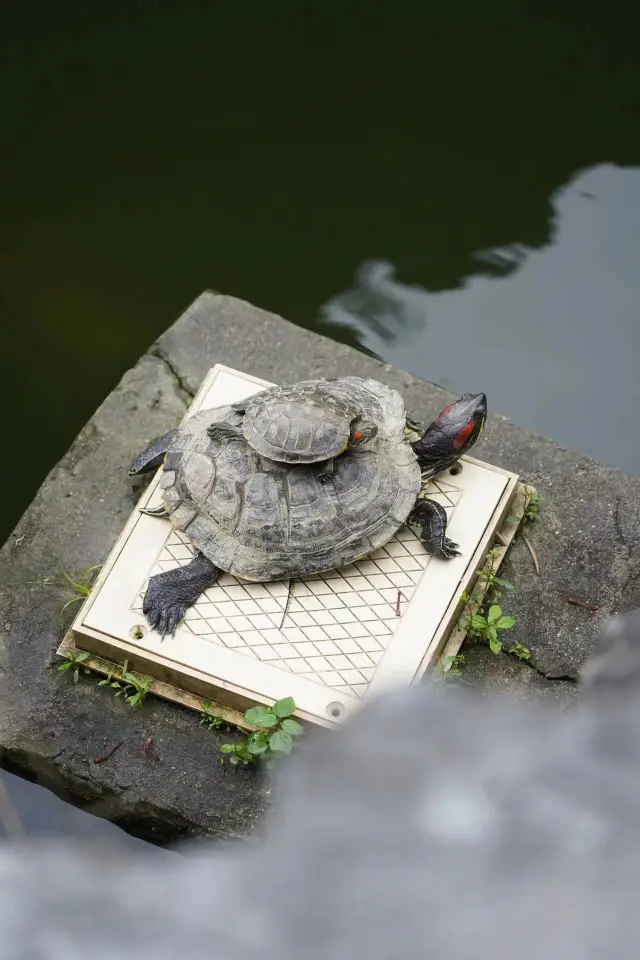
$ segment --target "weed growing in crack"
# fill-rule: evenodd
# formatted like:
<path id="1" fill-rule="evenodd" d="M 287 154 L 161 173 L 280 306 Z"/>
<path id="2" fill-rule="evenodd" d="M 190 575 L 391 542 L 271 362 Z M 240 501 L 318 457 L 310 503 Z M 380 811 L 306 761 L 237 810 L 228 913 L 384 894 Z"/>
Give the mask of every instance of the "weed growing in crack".
<path id="1" fill-rule="evenodd" d="M 272 706 L 258 706 L 250 708 L 244 715 L 246 722 L 257 728 L 244 739 L 236 743 L 222 744 L 220 748 L 223 762 L 226 756 L 232 765 L 248 765 L 261 758 L 269 768 L 277 761 L 291 752 L 296 738 L 304 734 L 304 727 L 291 717 L 297 708 L 292 697 L 277 700 Z"/>
<path id="2" fill-rule="evenodd" d="M 99 682 L 98 686 L 109 686 L 116 691 L 115 696 L 118 697 L 123 696 L 126 703 L 133 708 L 137 708 L 143 705 L 146 696 L 150 691 L 153 685 L 153 678 L 146 676 L 139 675 L 139 676 L 127 671 L 125 664 L 120 677 L 115 678 L 110 674 L 104 679 Z"/>
<path id="3" fill-rule="evenodd" d="M 464 663 L 466 659 L 464 654 L 459 653 L 445 658 L 442 663 L 442 669 L 448 677 L 455 678 L 461 677 L 462 672 L 461 667 Z"/>
<path id="4" fill-rule="evenodd" d="M 525 491 L 525 498 L 522 515 L 512 515 L 507 517 L 507 522 L 514 523 L 519 523 L 522 521 L 527 524 L 533 524 L 539 521 L 540 517 L 540 508 L 539 495 L 533 486 L 526 486 Z"/>
<path id="5" fill-rule="evenodd" d="M 530 660 L 532 656 L 531 652 L 524 644 L 517 642 L 509 648 L 507 652 L 521 660 Z"/>
<path id="6" fill-rule="evenodd" d="M 212 705 L 210 701 L 204 701 L 200 724 L 211 730 L 225 728 L 225 732 L 229 732 L 231 728 L 230 724 L 212 710 Z"/>
<path id="7" fill-rule="evenodd" d="M 82 602 L 89 596 L 94 584 L 96 572 L 101 569 L 102 564 L 98 564 L 89 567 L 78 574 L 72 574 L 62 571 L 61 578 L 51 576 L 35 581 L 30 581 L 29 583 L 49 586 L 64 587 L 71 590 L 73 595 L 61 608 L 60 613 L 61 618 L 67 609 L 74 604 Z"/>
<path id="8" fill-rule="evenodd" d="M 497 632 L 512 628 L 516 622 L 514 616 L 504 616 L 500 605 L 494 604 L 489 609 L 485 615 L 477 614 L 468 618 L 468 628 L 470 635 L 482 640 L 486 640 L 493 654 L 499 654 L 503 648 L 503 643 Z"/>
<path id="9" fill-rule="evenodd" d="M 513 628 L 516 623 L 515 617 L 505 614 L 500 603 L 503 591 L 510 591 L 514 589 L 514 583 L 497 576 L 496 568 L 500 555 L 500 550 L 496 546 L 487 555 L 485 565 L 478 573 L 478 578 L 484 592 L 478 609 L 474 612 L 473 598 L 465 591 L 461 597 L 464 604 L 462 622 L 469 636 L 486 643 L 494 654 L 507 653 L 521 660 L 531 660 L 531 652 L 524 644 L 517 642 L 509 646 L 505 643 L 504 632 Z M 444 664 L 446 672 L 451 674 L 451 669 Z"/>
<path id="10" fill-rule="evenodd" d="M 65 654 L 65 662 L 57 666 L 58 672 L 65 672 L 73 669 L 73 682 L 77 683 L 80 676 L 80 669 L 85 674 L 90 674 L 91 671 L 87 668 L 80 667 L 89 657 L 90 653 L 83 651 L 71 651 Z"/>

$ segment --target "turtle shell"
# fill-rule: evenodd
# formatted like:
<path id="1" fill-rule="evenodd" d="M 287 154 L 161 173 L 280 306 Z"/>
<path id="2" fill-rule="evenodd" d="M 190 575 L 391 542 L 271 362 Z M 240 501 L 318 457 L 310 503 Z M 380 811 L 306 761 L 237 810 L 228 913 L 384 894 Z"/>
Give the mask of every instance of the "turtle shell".
<path id="1" fill-rule="evenodd" d="M 243 434 L 248 443 L 262 456 L 287 463 L 313 463 L 337 456 L 346 449 L 351 434 L 351 422 L 362 413 L 355 397 L 344 389 L 344 380 L 307 380 L 290 386 L 270 388 L 254 396 L 247 405 L 243 423 Z"/>
<path id="2" fill-rule="evenodd" d="M 314 466 L 291 466 L 263 457 L 244 439 L 241 414 L 227 406 L 194 414 L 183 423 L 166 457 L 161 480 L 163 499 L 174 526 L 185 534 L 197 548 L 222 570 L 253 581 L 266 581 L 318 573 L 356 561 L 386 543 L 404 523 L 418 496 L 422 479 L 417 459 L 404 434 L 404 406 L 398 393 L 375 381 L 360 381 L 375 396 L 383 415 L 377 436 L 366 447 L 347 452 L 337 459 L 331 484 L 319 483 Z M 214 422 L 220 427 L 210 439 L 207 429 Z"/>

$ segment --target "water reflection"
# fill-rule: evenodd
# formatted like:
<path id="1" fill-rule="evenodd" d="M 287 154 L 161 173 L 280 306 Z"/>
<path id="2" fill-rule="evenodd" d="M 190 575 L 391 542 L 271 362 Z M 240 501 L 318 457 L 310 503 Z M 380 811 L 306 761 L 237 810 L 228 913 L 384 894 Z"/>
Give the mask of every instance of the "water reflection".
<path id="1" fill-rule="evenodd" d="M 640 169 L 601 164 L 582 171 L 552 195 L 549 241 L 538 249 L 520 244 L 476 253 L 472 270 L 457 288 L 435 291 L 397 280 L 392 264 L 381 261 L 363 263 L 356 276 L 357 286 L 330 299 L 320 310 L 323 321 L 352 327 L 365 348 L 397 366 L 454 390 L 490 390 L 492 408 L 564 445 L 639 475 L 640 451 L 637 440 L 637 412 L 640 402 L 638 363 L 640 356 L 640 283 L 636 256 L 640 245 Z"/>

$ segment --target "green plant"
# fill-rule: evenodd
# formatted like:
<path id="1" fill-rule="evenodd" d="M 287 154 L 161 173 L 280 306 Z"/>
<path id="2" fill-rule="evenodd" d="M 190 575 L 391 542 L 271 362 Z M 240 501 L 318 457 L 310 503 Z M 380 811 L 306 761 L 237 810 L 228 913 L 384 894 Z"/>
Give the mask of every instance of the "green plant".
<path id="1" fill-rule="evenodd" d="M 472 636 L 487 640 L 493 653 L 500 653 L 503 647 L 502 641 L 498 638 L 498 631 L 512 628 L 516 622 L 514 616 L 504 616 L 500 605 L 494 604 L 489 609 L 486 615 L 478 614 L 471 616 L 469 620 L 469 631 Z"/>
<path id="2" fill-rule="evenodd" d="M 513 646 L 509 647 L 507 652 L 521 660 L 529 660 L 532 656 L 531 651 L 523 644 L 517 641 Z"/>
<path id="3" fill-rule="evenodd" d="M 522 520 L 528 524 L 536 523 L 540 517 L 540 508 L 539 495 L 533 486 L 527 486 L 525 489 L 525 497 L 522 515 L 512 515 L 507 518 L 507 522 L 518 523 Z"/>
<path id="4" fill-rule="evenodd" d="M 233 765 L 254 763 L 256 759 L 261 758 L 270 766 L 276 761 L 291 752 L 295 739 L 304 733 L 304 728 L 292 716 L 296 709 L 294 698 L 288 697 L 275 702 L 272 706 L 255 706 L 246 711 L 244 718 L 247 723 L 257 728 L 242 740 L 236 743 L 221 744 L 220 753 Z"/>
<path id="5" fill-rule="evenodd" d="M 121 676 L 114 679 L 111 673 L 104 679 L 99 682 L 99 686 L 107 685 L 116 690 L 115 697 L 124 696 L 124 699 L 131 707 L 136 708 L 142 706 L 146 697 L 153 685 L 153 678 L 146 676 L 137 676 L 130 672 L 128 672 L 125 667 L 122 672 Z"/>
<path id="6" fill-rule="evenodd" d="M 526 523 L 534 523 L 538 521 L 540 516 L 540 506 L 538 494 L 532 487 L 528 492 L 524 510 L 524 518 Z"/>
<path id="7" fill-rule="evenodd" d="M 516 624 L 514 616 L 505 615 L 500 604 L 503 591 L 514 590 L 514 584 L 506 579 L 498 577 L 496 569 L 501 551 L 496 547 L 488 552 L 484 567 L 479 571 L 478 576 L 482 597 L 475 610 L 473 599 L 468 593 L 464 592 L 461 598 L 465 605 L 465 620 L 463 621 L 469 635 L 483 641 L 487 642 L 493 653 L 498 654 L 504 650 L 522 660 L 530 659 L 531 653 L 525 645 L 518 642 L 508 648 L 504 648 L 504 641 L 499 637 L 499 632 L 510 629 Z"/>
<path id="8" fill-rule="evenodd" d="M 449 656 L 444 659 L 441 664 L 442 671 L 445 676 L 452 678 L 458 678 L 462 675 L 461 665 L 465 663 L 466 658 L 464 654 L 459 653 L 459 654 Z"/>
<path id="9" fill-rule="evenodd" d="M 501 596 L 501 590 L 505 590 L 509 591 L 514 589 L 514 584 L 506 579 L 497 576 L 496 568 L 500 555 L 499 548 L 496 547 L 489 551 L 487 555 L 485 565 L 478 573 L 478 579 L 483 585 L 486 597 L 493 602 L 497 602 Z"/>
<path id="10" fill-rule="evenodd" d="M 209 701 L 204 701 L 200 724 L 212 729 L 219 729 L 225 726 L 225 722 L 223 718 L 213 712 L 211 702 Z M 226 723 L 226 730 L 228 731 L 231 727 Z"/>
<path id="11" fill-rule="evenodd" d="M 54 586 L 71 588 L 73 595 L 63 606 L 60 611 L 61 617 L 67 608 L 76 603 L 84 601 L 90 594 L 95 578 L 95 572 L 102 568 L 102 564 L 97 564 L 87 568 L 79 574 L 75 575 L 63 571 L 61 575 L 62 579 L 50 576 L 37 581 L 29 582 L 50 586 Z"/>
<path id="12" fill-rule="evenodd" d="M 65 654 L 65 662 L 57 666 L 58 671 L 63 672 L 73 669 L 73 682 L 77 683 L 79 679 L 81 666 L 90 656 L 90 653 L 85 651 L 70 651 Z M 89 674 L 90 670 L 86 668 L 82 668 L 84 674 Z"/>
<path id="13" fill-rule="evenodd" d="M 479 570 L 477 575 L 482 595 L 481 606 L 487 608 L 493 604 L 499 603 L 503 590 L 510 591 L 514 589 L 514 584 L 506 579 L 498 577 L 496 569 L 500 554 L 500 550 L 496 547 L 489 551 L 486 558 L 484 567 Z M 460 597 L 467 609 L 467 619 L 469 622 L 473 614 L 472 605 L 473 598 L 465 590 Z M 479 609 L 475 613 L 481 614 L 483 610 Z"/>

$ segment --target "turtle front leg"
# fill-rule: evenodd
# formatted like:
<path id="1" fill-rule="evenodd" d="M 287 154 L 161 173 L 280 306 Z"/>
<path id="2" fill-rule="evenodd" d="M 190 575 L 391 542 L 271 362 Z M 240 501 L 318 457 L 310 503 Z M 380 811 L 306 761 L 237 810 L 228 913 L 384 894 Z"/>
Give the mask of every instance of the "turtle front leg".
<path id="1" fill-rule="evenodd" d="M 429 552 L 445 559 L 449 559 L 461 554 L 457 544 L 446 537 L 447 515 L 443 506 L 435 501 L 427 499 L 419 499 L 407 519 L 407 524 L 414 524 L 421 528 L 420 538 Z"/>
<path id="2" fill-rule="evenodd" d="M 335 470 L 335 463 L 334 458 L 331 458 L 326 461 L 324 461 L 316 472 L 316 477 L 320 483 L 326 483 L 333 478 Z"/>
<path id="3" fill-rule="evenodd" d="M 185 615 L 187 608 L 193 605 L 205 590 L 214 584 L 222 571 L 203 555 L 199 551 L 187 565 L 156 575 L 150 578 L 143 602 L 143 611 L 152 629 L 160 633 L 163 638 L 167 634 L 173 635 L 178 625 Z"/>

